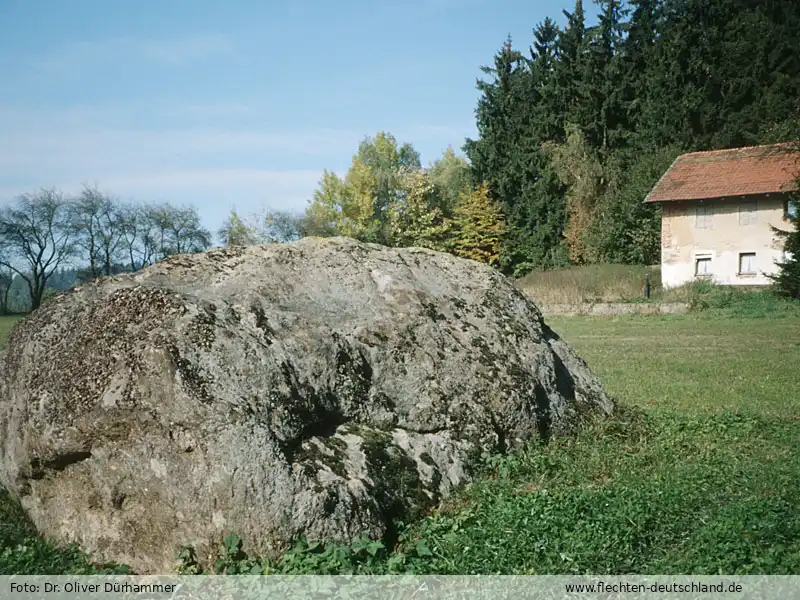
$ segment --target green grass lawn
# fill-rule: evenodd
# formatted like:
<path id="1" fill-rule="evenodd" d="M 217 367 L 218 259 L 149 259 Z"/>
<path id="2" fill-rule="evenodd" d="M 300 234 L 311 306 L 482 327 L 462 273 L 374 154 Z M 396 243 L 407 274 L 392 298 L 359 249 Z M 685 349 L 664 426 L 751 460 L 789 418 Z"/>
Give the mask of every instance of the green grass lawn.
<path id="1" fill-rule="evenodd" d="M 16 315 L 10 316 L 0 316 L 0 349 L 3 348 L 14 324 L 23 317 Z"/>
<path id="2" fill-rule="evenodd" d="M 775 318 L 735 318 L 707 315 L 678 317 L 552 318 L 547 320 L 587 361 L 622 405 L 619 414 L 610 421 L 587 426 L 574 437 L 556 440 L 546 447 L 535 444 L 507 458 L 487 457 L 486 475 L 418 524 L 402 528 L 400 544 L 390 552 L 377 543 L 314 549 L 302 544 L 276 563 L 246 559 L 237 551 L 234 539 L 217 570 L 292 573 L 360 573 L 519 574 L 637 573 L 646 574 L 787 574 L 800 572 L 800 376 L 800 317 L 788 312 Z M 0 572 L 83 572 L 90 567 L 83 556 L 41 541 L 13 503 L 0 497 Z"/>

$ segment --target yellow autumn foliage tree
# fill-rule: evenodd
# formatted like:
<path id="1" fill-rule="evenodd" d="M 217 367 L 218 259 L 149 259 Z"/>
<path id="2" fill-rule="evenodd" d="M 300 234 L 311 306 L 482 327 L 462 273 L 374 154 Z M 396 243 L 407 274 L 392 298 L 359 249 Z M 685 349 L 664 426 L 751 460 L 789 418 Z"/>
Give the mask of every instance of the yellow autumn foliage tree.
<path id="1" fill-rule="evenodd" d="M 491 199 L 487 185 L 483 184 L 469 192 L 461 192 L 454 214 L 454 234 L 450 246 L 451 250 L 455 255 L 485 263 L 494 266 L 498 264 L 500 256 L 500 247 L 505 230 L 504 217 L 501 207 Z"/>
<path id="2" fill-rule="evenodd" d="M 344 183 L 335 173 L 325 170 L 319 183 L 318 189 L 314 192 L 313 197 L 306 210 L 306 226 L 309 235 L 323 237 L 337 235 L 340 228 L 342 205 L 341 201 L 343 194 Z"/>
<path id="3" fill-rule="evenodd" d="M 342 235 L 369 242 L 374 242 L 379 240 L 381 224 L 376 218 L 376 189 L 378 185 L 376 174 L 356 156 L 344 181 L 341 196 L 342 201 L 340 225 L 339 230 Z"/>
<path id="4" fill-rule="evenodd" d="M 326 171 L 306 211 L 304 229 L 306 235 L 342 235 L 369 242 L 375 242 L 396 247 L 416 246 L 446 252 L 492 265 L 499 263 L 501 241 L 504 234 L 504 217 L 500 206 L 493 201 L 485 184 L 473 189 L 470 182 L 469 164 L 450 149 L 428 169 L 420 167 L 419 157 L 410 145 L 399 146 L 393 136 L 382 132 L 363 141 L 345 177 Z"/>

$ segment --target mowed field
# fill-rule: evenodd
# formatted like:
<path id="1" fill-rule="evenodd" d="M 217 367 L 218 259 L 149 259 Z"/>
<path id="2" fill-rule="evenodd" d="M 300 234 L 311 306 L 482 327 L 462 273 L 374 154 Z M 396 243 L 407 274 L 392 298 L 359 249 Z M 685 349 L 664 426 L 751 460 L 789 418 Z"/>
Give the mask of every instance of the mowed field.
<path id="1" fill-rule="evenodd" d="M 270 563 L 233 552 L 223 555 L 216 569 L 223 572 L 311 573 L 574 574 L 719 574 L 788 574 L 800 571 L 800 316 L 786 312 L 776 317 L 740 318 L 704 314 L 679 317 L 551 318 L 547 322 L 584 357 L 620 404 L 619 414 L 609 421 L 588 425 L 574 437 L 555 440 L 545 448 L 536 442 L 509 457 L 486 457 L 485 475 L 420 522 L 401 529 L 400 542 L 394 550 L 364 543 L 349 547 L 320 548 L 300 544 L 282 560 Z M 17 505 L 2 494 L 0 498 L 0 573 L 76 573 L 92 569 L 84 557 L 73 549 L 59 548 L 39 539 Z M 0 335 L 8 332 L 8 322 L 0 321 Z"/>
<path id="2" fill-rule="evenodd" d="M 703 314 L 682 316 L 633 316 L 622 318 L 560 317 L 547 319 L 548 323 L 573 346 L 603 380 L 608 390 L 627 404 L 645 409 L 701 416 L 729 411 L 760 417 L 800 419 L 800 311 L 794 315 L 771 318 L 746 318 L 724 317 Z"/>

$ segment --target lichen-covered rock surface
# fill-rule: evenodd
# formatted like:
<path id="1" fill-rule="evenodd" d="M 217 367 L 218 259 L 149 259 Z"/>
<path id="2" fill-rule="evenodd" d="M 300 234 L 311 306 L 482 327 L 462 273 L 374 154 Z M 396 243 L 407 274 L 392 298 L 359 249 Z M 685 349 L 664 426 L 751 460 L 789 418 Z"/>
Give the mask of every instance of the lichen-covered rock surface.
<path id="1" fill-rule="evenodd" d="M 340 238 L 308 238 L 292 244 L 212 250 L 202 254 L 174 256 L 142 271 L 102 279 L 55 298 L 17 325 L 0 359 L 0 482 L 18 497 L 40 531 L 53 539 L 77 543 L 97 558 L 128 563 L 141 573 L 170 571 L 180 546 L 192 546 L 207 561 L 226 532 L 238 532 L 251 552 L 275 556 L 299 535 L 314 540 L 348 541 L 360 535 L 383 536 L 396 518 L 412 519 L 469 479 L 481 453 L 507 450 L 532 437 L 567 433 L 585 415 L 610 413 L 613 404 L 583 361 L 545 325 L 535 305 L 494 269 L 444 254 L 418 249 L 391 249 Z"/>

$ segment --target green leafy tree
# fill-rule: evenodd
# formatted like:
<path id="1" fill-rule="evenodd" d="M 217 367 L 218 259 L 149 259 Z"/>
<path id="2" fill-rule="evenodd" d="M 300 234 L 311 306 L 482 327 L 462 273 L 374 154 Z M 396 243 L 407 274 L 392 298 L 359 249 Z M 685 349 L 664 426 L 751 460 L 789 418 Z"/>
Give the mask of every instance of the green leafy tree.
<path id="1" fill-rule="evenodd" d="M 369 242 L 389 243 L 389 218 L 390 208 L 402 192 L 402 173 L 410 169 L 420 169 L 419 155 L 410 144 L 398 145 L 397 141 L 391 134 L 380 132 L 373 138 L 367 138 L 360 144 L 357 152 L 353 157 L 350 169 L 343 179 L 332 173 L 326 171 L 306 211 L 304 230 L 307 235 L 342 235 Z"/>
<path id="2" fill-rule="evenodd" d="M 472 165 L 474 181 L 485 181 L 492 199 L 500 204 L 505 216 L 506 233 L 501 248 L 499 266 L 505 272 L 516 276 L 536 267 L 555 265 L 554 259 L 563 248 L 561 233 L 563 226 L 563 199 L 558 192 L 552 193 L 558 183 L 551 177 L 544 175 L 547 171 L 547 159 L 541 150 L 541 143 L 550 135 L 558 135 L 558 90 L 554 78 L 555 36 L 556 30 L 552 21 L 545 21 L 537 30 L 536 43 L 528 60 L 512 47 L 510 38 L 495 57 L 494 66 L 483 68 L 490 79 L 477 83 L 481 94 L 476 112 L 480 140 L 467 140 L 465 149 Z"/>
<path id="3" fill-rule="evenodd" d="M 282 243 L 294 241 L 304 236 L 306 232 L 305 220 L 303 216 L 286 211 L 266 210 L 259 214 L 254 214 L 247 218 L 242 218 L 233 207 L 228 218 L 218 232 L 219 240 L 226 246 L 243 246 L 272 243 Z"/>
<path id="4" fill-rule="evenodd" d="M 438 197 L 438 205 L 445 216 L 451 215 L 462 193 L 470 191 L 472 187 L 472 177 L 470 165 L 466 158 L 457 156 L 451 146 L 437 161 L 432 164 L 428 170 L 429 177 L 435 188 L 435 193 Z"/>
<path id="5" fill-rule="evenodd" d="M 429 173 L 421 169 L 409 169 L 401 175 L 402 194 L 388 207 L 390 245 L 402 247 L 415 246 L 441 251 L 446 249 L 450 226 L 437 202 L 434 184 Z"/>
<path id="6" fill-rule="evenodd" d="M 558 37 L 556 48 L 558 59 L 554 68 L 554 81 L 557 100 L 556 109 L 561 118 L 562 124 L 568 122 L 575 123 L 582 127 L 588 124 L 586 100 L 585 95 L 589 91 L 584 79 L 588 71 L 587 65 L 589 50 L 589 38 L 586 27 L 583 0 L 576 0 L 573 11 L 562 11 L 567 20 L 567 24 Z"/>
<path id="7" fill-rule="evenodd" d="M 343 217 L 342 213 L 345 196 L 345 189 L 344 182 L 335 173 L 325 170 L 320 181 L 306 210 L 305 217 L 306 234 L 310 236 L 328 237 L 339 234 Z"/>
<path id="8" fill-rule="evenodd" d="M 603 262 L 650 265 L 658 263 L 660 259 L 661 239 L 661 206 L 657 203 L 643 203 L 644 199 L 658 180 L 681 152 L 679 148 L 667 148 L 655 151 L 631 153 L 627 155 L 618 152 L 607 162 L 605 169 L 608 185 L 600 198 L 587 234 L 587 240 L 598 259 Z"/>
<path id="9" fill-rule="evenodd" d="M 628 132 L 626 128 L 627 118 L 624 101 L 624 66 L 621 55 L 618 51 L 623 44 L 623 19 L 626 13 L 620 0 L 595 0 L 601 9 L 598 19 L 599 24 L 588 32 L 588 48 L 584 65 L 585 71 L 579 82 L 586 88 L 580 91 L 580 96 L 583 100 L 579 119 L 575 122 L 581 124 L 589 145 L 605 153 L 623 145 Z"/>
<path id="10" fill-rule="evenodd" d="M 490 196 L 503 207 L 506 228 L 498 264 L 504 272 L 514 275 L 562 264 L 570 255 L 573 262 L 609 260 L 638 263 L 658 261 L 659 207 L 641 203 L 668 154 L 794 139 L 800 111 L 800 54 L 796 50 L 796 31 L 800 30 L 800 5 L 790 1 L 756 2 L 749 0 L 594 0 L 599 7 L 597 24 L 588 27 L 583 0 L 577 0 L 561 30 L 548 18 L 536 26 L 529 58 L 516 51 L 508 39 L 478 82 L 477 139 L 468 139 L 464 147 L 471 164 L 473 181 L 486 181 Z"/>
<path id="11" fill-rule="evenodd" d="M 257 228 L 251 223 L 247 222 L 241 218 L 234 207 L 231 211 L 228 217 L 218 232 L 218 236 L 222 244 L 227 247 L 234 246 L 246 246 L 259 243 L 259 238 Z"/>

